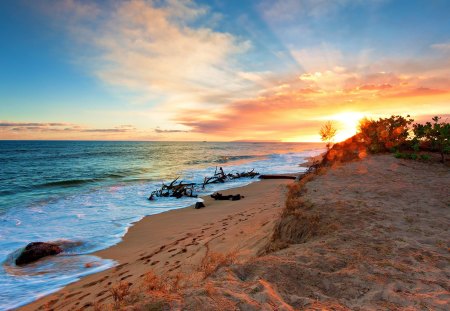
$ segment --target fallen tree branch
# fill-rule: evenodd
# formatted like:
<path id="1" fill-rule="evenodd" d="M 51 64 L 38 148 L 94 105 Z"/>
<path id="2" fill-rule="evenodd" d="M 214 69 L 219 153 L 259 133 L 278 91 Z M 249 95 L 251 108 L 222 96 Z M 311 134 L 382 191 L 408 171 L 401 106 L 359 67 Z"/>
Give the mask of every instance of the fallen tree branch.
<path id="1" fill-rule="evenodd" d="M 152 200 L 156 197 L 173 197 L 180 198 L 184 196 L 191 197 L 198 197 L 194 193 L 194 188 L 196 184 L 194 183 L 184 183 L 181 181 L 177 184 L 178 177 L 168 185 L 163 183 L 160 189 L 152 192 L 148 199 Z"/>
<path id="2" fill-rule="evenodd" d="M 179 177 L 175 179 L 167 185 L 163 183 L 160 189 L 153 191 L 150 195 L 148 199 L 153 201 L 157 197 L 173 197 L 180 198 L 184 196 L 189 197 L 198 197 L 194 193 L 197 189 L 198 184 L 194 183 L 183 183 L 182 181 L 178 182 Z M 216 167 L 215 170 L 214 175 L 210 177 L 205 177 L 203 183 L 201 184 L 201 188 L 204 189 L 206 185 L 211 184 L 220 183 L 224 183 L 227 181 L 245 177 L 250 178 L 260 175 L 252 169 L 251 171 L 245 172 L 241 172 L 225 174 L 225 173 L 222 167 Z"/>

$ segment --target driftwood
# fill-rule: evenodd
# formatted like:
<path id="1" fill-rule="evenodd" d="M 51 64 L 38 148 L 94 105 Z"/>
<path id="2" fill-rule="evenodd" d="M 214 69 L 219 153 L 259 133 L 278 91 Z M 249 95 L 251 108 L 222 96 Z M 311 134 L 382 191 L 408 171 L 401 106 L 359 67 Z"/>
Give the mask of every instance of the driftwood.
<path id="1" fill-rule="evenodd" d="M 226 181 L 227 177 L 224 172 L 221 166 L 218 170 L 216 166 L 216 168 L 214 174 L 212 177 L 205 177 L 202 185 L 203 190 L 207 184 L 218 183 L 223 183 Z"/>
<path id="2" fill-rule="evenodd" d="M 260 175 L 259 178 L 262 179 L 290 179 L 295 180 L 296 178 L 296 176 L 284 175 Z"/>
<path id="3" fill-rule="evenodd" d="M 231 180 L 245 177 L 254 178 L 254 177 L 259 175 L 259 173 L 254 171 L 254 169 L 250 170 L 252 171 L 244 172 L 231 173 L 225 174 L 225 173 L 222 167 L 219 167 L 219 169 L 216 167 L 214 175 L 210 177 L 205 177 L 202 186 L 203 190 L 207 184 L 219 183 L 223 183 L 228 180 Z"/>
<path id="4" fill-rule="evenodd" d="M 222 195 L 222 194 L 217 192 L 211 195 L 211 198 L 214 198 L 216 200 L 230 200 L 235 201 L 245 197 L 239 194 L 235 195 Z"/>
<path id="5" fill-rule="evenodd" d="M 183 183 L 181 180 L 178 184 L 177 182 L 179 177 L 172 181 L 168 186 L 163 183 L 161 189 L 152 192 L 148 199 L 152 200 L 156 197 L 171 197 L 180 198 L 184 196 L 191 197 L 198 197 L 194 193 L 195 188 L 195 183 Z"/>
<path id="6" fill-rule="evenodd" d="M 199 185 L 195 183 L 183 183 L 182 181 L 178 182 L 179 177 L 167 185 L 163 183 L 160 189 L 153 191 L 150 195 L 148 199 L 153 201 L 157 197 L 171 197 L 180 198 L 184 196 L 189 197 L 198 197 L 194 193 Z M 206 185 L 210 184 L 219 183 L 223 183 L 230 180 L 246 177 L 253 178 L 259 174 L 252 169 L 251 171 L 231 174 L 233 173 L 225 174 L 225 173 L 222 167 L 216 168 L 213 176 L 209 177 L 205 177 L 203 182 L 201 185 L 202 189 L 204 189 Z"/>
<path id="7" fill-rule="evenodd" d="M 231 173 L 227 174 L 227 177 L 231 179 L 235 179 L 245 177 L 255 178 L 254 177 L 259 175 L 259 173 L 258 172 L 254 172 L 254 169 L 250 170 L 252 171 L 247 172 L 243 172 L 239 173 L 240 172 L 233 174 Z"/>

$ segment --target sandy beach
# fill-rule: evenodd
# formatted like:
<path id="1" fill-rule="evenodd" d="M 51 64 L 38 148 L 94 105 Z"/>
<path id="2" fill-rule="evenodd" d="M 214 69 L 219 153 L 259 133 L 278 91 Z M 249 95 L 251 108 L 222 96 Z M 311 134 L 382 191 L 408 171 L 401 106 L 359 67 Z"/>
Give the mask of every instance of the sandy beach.
<path id="1" fill-rule="evenodd" d="M 133 226 L 120 244 L 97 253 L 101 257 L 114 259 L 120 264 L 116 267 L 84 278 L 53 294 L 24 307 L 19 310 L 98 310 L 111 308 L 113 300 L 111 288 L 121 282 L 133 289 L 143 291 L 141 285 L 149 270 L 160 276 L 183 275 L 183 285 L 171 290 L 145 289 L 155 302 L 157 291 L 159 301 L 154 310 L 178 309 L 193 310 L 426 310 L 445 310 L 450 301 L 450 241 L 450 196 L 449 192 L 450 174 L 448 167 L 440 164 L 396 159 L 391 155 L 370 156 L 363 160 L 334 166 L 314 176 L 302 187 L 291 187 L 290 200 L 297 200 L 302 217 L 318 220 L 315 229 L 296 243 L 278 251 L 261 254 L 270 242 L 274 228 L 284 206 L 290 180 L 264 180 L 245 187 L 229 190 L 224 193 L 245 195 L 241 201 L 221 201 L 205 200 L 206 208 L 196 210 L 191 207 L 147 217 Z M 200 268 L 207 258 L 219 254 L 233 259 L 225 260 L 208 274 Z M 144 310 L 140 301 L 125 297 L 123 310 Z"/>
<path id="2" fill-rule="evenodd" d="M 93 306 L 95 302 L 105 303 L 112 302 L 110 286 L 122 281 L 137 284 L 141 281 L 143 274 L 150 270 L 160 275 L 179 272 L 188 273 L 196 270 L 207 251 L 220 253 L 237 252 L 242 260 L 255 256 L 257 252 L 267 241 L 275 221 L 283 206 L 286 187 L 293 180 L 263 180 L 244 187 L 227 190 L 223 194 L 240 194 L 246 197 L 239 201 L 216 201 L 208 197 L 205 198 L 205 208 L 199 209 L 189 207 L 147 217 L 132 226 L 120 243 L 112 247 L 94 254 L 101 257 L 115 260 L 119 263 L 117 267 L 85 277 L 79 281 L 69 285 L 60 291 L 21 308 L 20 310 L 52 309 L 57 310 L 76 310 Z"/>

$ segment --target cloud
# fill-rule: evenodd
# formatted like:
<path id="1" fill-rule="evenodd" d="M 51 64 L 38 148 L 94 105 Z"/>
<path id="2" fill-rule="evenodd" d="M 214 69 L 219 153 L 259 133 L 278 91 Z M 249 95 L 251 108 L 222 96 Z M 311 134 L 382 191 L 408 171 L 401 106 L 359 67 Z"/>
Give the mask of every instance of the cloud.
<path id="1" fill-rule="evenodd" d="M 97 7 L 93 9 L 96 15 L 95 22 L 85 21 L 85 2 L 72 0 L 65 2 L 66 13 L 69 17 L 73 9 L 79 12 L 79 19 L 73 18 L 69 26 L 69 31 L 81 45 L 77 50 L 77 55 L 83 55 L 79 62 L 88 66 L 87 70 L 106 85 L 121 89 L 131 94 L 135 102 L 169 107 L 213 105 L 219 105 L 249 91 L 254 83 L 250 78 L 252 73 L 247 73 L 241 69 L 237 58 L 251 47 L 250 42 L 226 32 L 220 32 L 208 27 L 209 7 L 196 5 L 193 1 L 170 0 L 164 1 L 151 1 L 137 0 L 112 2 L 101 8 Z M 202 26 L 197 23 L 201 18 Z"/>
<path id="2" fill-rule="evenodd" d="M 332 1 L 322 0 L 293 0 L 275 1 L 267 0 L 260 3 L 260 8 L 266 19 L 274 21 L 281 21 L 283 22 L 293 20 L 294 18 L 305 17 L 313 17 L 317 18 L 337 12 L 337 11 L 351 2 L 348 0 L 336 0 Z"/>
<path id="3" fill-rule="evenodd" d="M 232 102 L 220 111 L 191 111 L 187 109 L 179 112 L 176 122 L 192 128 L 193 132 L 205 133 L 227 137 L 234 137 L 238 139 L 262 139 L 268 137 L 282 139 L 295 139 L 295 137 L 308 137 L 318 139 L 317 130 L 325 120 L 336 118 L 340 130 L 351 135 L 352 129 L 343 120 L 335 117 L 347 113 L 378 117 L 393 114 L 410 114 L 416 116 L 423 114 L 424 109 L 428 112 L 434 111 L 438 114 L 449 114 L 450 86 L 448 75 L 449 71 L 422 70 L 420 74 L 402 73 L 403 62 L 397 63 L 391 59 L 389 67 L 381 66 L 385 61 L 375 63 L 373 67 L 359 66 L 349 66 L 338 50 L 332 49 L 333 61 L 324 64 L 320 64 L 320 58 L 325 57 L 327 51 L 318 56 L 313 50 L 303 50 L 303 57 L 313 56 L 318 58 L 316 62 L 312 61 L 310 65 L 311 70 L 298 75 L 285 75 L 263 91 L 256 97 Z M 429 63 L 430 59 L 414 60 L 419 67 L 424 67 L 422 63 Z M 372 71 L 375 67 L 380 71 Z"/>
<path id="4" fill-rule="evenodd" d="M 359 87 L 357 88 L 360 90 L 375 91 L 373 90 L 384 90 L 392 88 L 392 85 L 387 83 L 382 83 L 384 84 L 368 84 L 362 85 Z"/>
<path id="5" fill-rule="evenodd" d="M 450 43 L 437 43 L 439 44 L 435 44 L 431 45 L 432 48 L 436 50 L 446 52 L 450 52 Z"/>
<path id="6" fill-rule="evenodd" d="M 164 129 L 156 128 L 153 130 L 157 133 L 186 133 L 190 131 L 185 130 L 169 129 Z"/>
<path id="7" fill-rule="evenodd" d="M 70 123 L 44 123 L 34 122 L 30 123 L 26 122 L 12 122 L 4 121 L 0 123 L 0 132 L 14 131 L 17 132 L 38 132 L 42 133 L 49 132 L 47 133 L 56 132 L 65 133 L 69 132 L 84 133 L 125 133 L 136 132 L 136 127 L 129 125 L 122 125 L 112 128 L 88 128 L 84 126 L 79 125 Z"/>
<path id="8" fill-rule="evenodd" d="M 54 127 L 65 126 L 72 125 L 69 123 L 31 123 L 11 122 L 0 122 L 0 127 Z"/>
<path id="9" fill-rule="evenodd" d="M 107 128 L 105 129 L 91 129 L 81 130 L 81 132 L 102 133 L 123 133 L 128 132 L 131 130 L 120 128 Z"/>
<path id="10" fill-rule="evenodd" d="M 208 7 L 191 1 L 165 0 L 146 1 L 140 0 L 102 2 L 102 8 L 94 2 L 67 0 L 55 4 L 56 14 L 71 36 L 77 39 L 79 44 L 75 51 L 80 64 L 112 90 L 130 95 L 133 103 L 145 104 L 145 108 L 115 108 L 115 117 L 133 113 L 133 120 L 139 118 L 149 124 L 147 135 L 154 135 L 159 138 L 167 136 L 183 139 L 183 133 L 189 130 L 193 138 L 208 139 L 278 139 L 302 134 L 314 135 L 324 118 L 348 111 L 382 115 L 401 112 L 420 113 L 420 109 L 437 110 L 447 113 L 450 85 L 450 58 L 447 53 L 449 43 L 435 43 L 420 57 L 412 58 L 387 56 L 383 51 L 368 48 L 351 51 L 344 45 L 345 50 L 321 40 L 320 33 L 307 33 L 321 17 L 332 15 L 346 6 L 354 5 L 365 6 L 367 1 L 341 1 L 309 0 L 263 1 L 259 8 L 267 27 L 253 35 L 254 40 L 263 40 L 271 30 L 276 42 L 262 42 L 266 49 L 281 63 L 267 72 L 258 67 L 258 71 L 248 71 L 240 58 L 252 51 L 252 43 L 234 34 L 217 30 L 210 18 L 213 14 Z M 74 129 L 71 125 L 57 127 L 28 124 L 29 132 L 42 130 L 104 135 L 136 134 L 137 130 L 120 127 Z M 256 52 L 251 64 L 267 61 Z M 296 38 L 301 45 L 290 44 L 288 32 Z M 112 110 L 100 112 L 111 115 Z M 20 125 L 8 128 L 22 129 Z"/>
<path id="11" fill-rule="evenodd" d="M 450 91 L 446 90 L 433 89 L 424 87 L 419 87 L 417 88 L 409 89 L 405 91 L 401 91 L 397 93 L 389 94 L 387 95 L 390 97 L 407 97 L 426 96 L 430 96 L 449 93 Z"/>

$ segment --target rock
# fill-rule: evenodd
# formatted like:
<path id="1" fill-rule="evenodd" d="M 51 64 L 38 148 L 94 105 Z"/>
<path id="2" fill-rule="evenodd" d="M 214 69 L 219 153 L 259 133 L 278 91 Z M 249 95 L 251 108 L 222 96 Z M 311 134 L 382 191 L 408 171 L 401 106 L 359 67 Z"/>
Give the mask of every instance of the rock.
<path id="1" fill-rule="evenodd" d="M 15 261 L 16 265 L 24 265 L 36 261 L 41 258 L 52 255 L 56 255 L 62 252 L 62 249 L 58 245 L 50 243 L 40 242 L 33 242 L 28 244 Z"/>
<path id="2" fill-rule="evenodd" d="M 199 209 L 206 206 L 205 205 L 203 202 L 196 202 L 195 207 L 195 209 Z"/>

